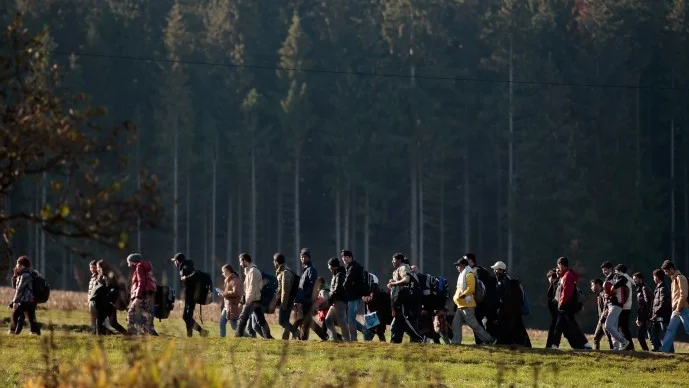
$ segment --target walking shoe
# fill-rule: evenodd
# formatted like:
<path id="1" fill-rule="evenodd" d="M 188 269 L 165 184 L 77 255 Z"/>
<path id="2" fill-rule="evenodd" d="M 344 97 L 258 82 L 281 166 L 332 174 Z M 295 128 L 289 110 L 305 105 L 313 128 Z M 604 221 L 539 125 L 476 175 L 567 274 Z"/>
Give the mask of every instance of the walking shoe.
<path id="1" fill-rule="evenodd" d="M 556 345 L 552 344 L 549 349 L 559 350 L 559 347 Z"/>
<path id="2" fill-rule="evenodd" d="M 497 338 L 493 338 L 493 339 L 487 342 L 487 344 L 492 345 L 496 345 L 498 341 L 498 339 Z"/>

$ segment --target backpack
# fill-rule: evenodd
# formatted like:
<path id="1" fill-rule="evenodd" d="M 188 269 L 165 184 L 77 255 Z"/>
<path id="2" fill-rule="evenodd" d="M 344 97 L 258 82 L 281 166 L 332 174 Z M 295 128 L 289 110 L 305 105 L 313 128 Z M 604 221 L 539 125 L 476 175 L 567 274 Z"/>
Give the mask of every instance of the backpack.
<path id="1" fill-rule="evenodd" d="M 276 293 L 278 286 L 277 278 L 275 276 L 265 272 L 261 271 L 262 279 L 263 284 L 261 290 L 261 304 L 264 306 L 269 306 Z"/>
<path id="2" fill-rule="evenodd" d="M 449 297 L 449 286 L 446 279 L 442 277 L 432 276 L 428 276 L 430 285 L 429 287 L 430 293 L 431 302 L 429 304 L 430 307 L 434 309 L 442 309 L 445 305 Z"/>
<path id="3" fill-rule="evenodd" d="M 173 310 L 176 297 L 175 296 L 175 289 L 171 287 L 167 286 L 158 285 L 156 289 L 154 301 L 154 316 L 160 320 L 168 318 L 171 310 Z"/>
<path id="4" fill-rule="evenodd" d="M 198 276 L 197 283 L 196 283 L 194 299 L 198 305 L 206 305 L 211 303 L 213 299 L 213 293 L 212 278 L 208 273 L 200 271 L 196 271 L 196 276 Z"/>
<path id="5" fill-rule="evenodd" d="M 486 293 L 486 289 L 484 284 L 474 273 L 476 282 L 475 287 L 475 292 L 474 297 L 477 304 L 481 303 L 485 298 Z"/>
<path id="6" fill-rule="evenodd" d="M 583 293 L 576 283 L 575 281 L 575 293 L 574 295 L 576 304 L 575 307 L 575 312 L 579 312 L 583 310 L 583 306 L 584 300 L 585 298 Z"/>
<path id="7" fill-rule="evenodd" d="M 422 295 L 427 296 L 431 295 L 432 291 L 431 289 L 432 285 L 432 281 L 434 277 L 432 275 L 420 273 L 417 273 L 416 275 L 418 279 L 418 283 L 419 289 Z"/>
<path id="8" fill-rule="evenodd" d="M 288 295 L 289 300 L 287 301 L 282 301 L 280 302 L 285 302 L 294 301 L 297 295 L 299 289 L 301 277 L 291 270 L 287 269 L 290 272 L 294 275 L 294 279 L 293 280 L 291 289 Z"/>
<path id="9" fill-rule="evenodd" d="M 377 276 L 365 270 L 364 269 L 363 276 L 363 283 L 361 289 L 361 296 L 369 296 L 376 288 L 377 283 L 378 285 L 378 280 Z"/>
<path id="10" fill-rule="evenodd" d="M 34 297 L 34 301 L 37 303 L 45 303 L 48 301 L 50 294 L 50 286 L 48 282 L 36 271 L 31 271 L 32 279 L 32 290 Z"/>

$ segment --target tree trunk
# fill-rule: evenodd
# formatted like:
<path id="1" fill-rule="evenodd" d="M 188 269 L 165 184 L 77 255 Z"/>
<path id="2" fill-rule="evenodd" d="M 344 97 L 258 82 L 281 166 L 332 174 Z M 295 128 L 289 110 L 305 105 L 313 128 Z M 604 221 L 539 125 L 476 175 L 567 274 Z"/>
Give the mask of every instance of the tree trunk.
<path id="1" fill-rule="evenodd" d="M 351 206 L 351 202 L 350 185 L 348 180 L 345 190 L 344 207 L 344 225 L 343 230 L 344 234 L 343 241 L 343 249 L 351 250 L 350 243 L 350 228 Z"/>
<path id="2" fill-rule="evenodd" d="M 294 165 L 294 238 L 295 260 L 295 268 L 301 268 L 299 252 L 301 248 L 300 229 L 300 163 L 300 156 L 298 153 L 295 158 Z"/>
<path id="3" fill-rule="evenodd" d="M 440 273 L 442 277 L 444 277 L 445 259 L 445 179 L 443 178 L 440 183 L 440 203 L 439 226 L 439 256 Z"/>
<path id="4" fill-rule="evenodd" d="M 366 269 L 369 270 L 370 266 L 370 229 L 370 217 L 369 212 L 370 210 L 369 195 L 367 190 L 365 190 L 364 205 L 364 223 L 363 240 L 364 238 L 363 246 L 364 264 Z"/>
<path id="5" fill-rule="evenodd" d="M 464 151 L 464 169 L 463 174 L 464 182 L 463 186 L 464 190 L 464 210 L 463 214 L 464 238 L 464 251 L 471 251 L 472 248 L 470 244 L 471 233 L 470 232 L 470 190 L 469 169 L 469 165 L 468 146 Z"/>
<path id="6" fill-rule="evenodd" d="M 684 231 L 684 249 L 685 269 L 685 273 L 689 273 L 689 173 L 689 169 L 687 164 L 687 160 L 685 158 L 684 169 Z"/>
<path id="7" fill-rule="evenodd" d="M 45 276 L 47 272 L 46 253 L 46 233 L 40 228 L 40 270 Z M 47 203 L 47 194 L 46 190 L 47 182 L 47 172 L 42 173 L 43 178 L 41 182 L 41 207 Z"/>
<path id="8" fill-rule="evenodd" d="M 233 199 L 231 193 L 228 196 L 228 206 L 227 225 L 226 258 L 226 262 L 229 264 L 233 264 L 234 268 L 233 257 L 233 205 L 234 207 Z"/>
<path id="9" fill-rule="evenodd" d="M 342 208 L 342 203 L 340 183 L 339 177 L 338 179 L 336 188 L 335 199 L 335 235 L 336 245 L 335 254 L 337 255 L 342 248 L 343 250 L 342 231 Z"/>
<path id="10" fill-rule="evenodd" d="M 357 209 L 356 192 L 353 188 L 351 191 L 351 198 L 350 203 L 351 201 L 350 209 L 351 213 L 350 228 L 351 228 L 350 233 L 350 237 L 351 241 L 349 245 L 349 249 L 353 252 L 357 252 L 356 243 L 357 231 L 356 227 L 357 213 Z"/>
<path id="11" fill-rule="evenodd" d="M 217 264 L 217 258 L 216 245 L 217 231 L 216 227 L 217 223 L 217 162 L 217 140 L 216 138 L 212 167 L 212 187 L 211 220 L 211 230 L 209 239 L 210 245 L 210 249 L 211 273 L 216 270 Z"/>
<path id="12" fill-rule="evenodd" d="M 256 166 L 255 143 L 252 133 L 251 156 L 251 247 L 251 251 L 253 255 L 258 255 L 257 248 L 257 197 L 256 174 Z"/>
<path id="13" fill-rule="evenodd" d="M 496 221 L 497 229 L 496 227 L 497 233 L 496 239 L 497 241 L 497 249 L 491 254 L 497 257 L 504 255 L 502 250 L 503 246 L 503 228 L 503 206 L 502 199 L 503 201 L 502 184 L 501 163 L 502 163 L 500 150 L 498 147 L 497 154 L 496 185 L 497 195 L 496 208 L 495 206 L 497 220 Z"/>
<path id="14" fill-rule="evenodd" d="M 418 172 L 416 163 L 412 163 L 410 170 L 411 186 L 411 191 L 410 195 L 411 199 L 410 213 L 411 217 L 410 222 L 410 260 L 418 260 L 418 236 L 419 238 L 418 229 Z"/>
<path id="15" fill-rule="evenodd" d="M 513 100 L 514 89 L 513 82 L 513 38 L 510 34 L 509 59 L 509 155 L 508 190 L 508 220 L 507 251 L 507 266 L 508 270 L 514 269 L 513 254 L 513 222 L 514 200 L 514 157 L 513 153 L 514 143 L 514 134 L 513 117 L 514 113 Z"/>
<path id="16" fill-rule="evenodd" d="M 173 252 L 179 252 L 178 231 L 178 214 L 179 210 L 178 199 L 179 198 L 178 191 L 178 185 L 179 173 L 178 169 L 179 165 L 179 157 L 178 132 L 176 126 L 173 130 L 173 148 L 174 146 L 173 155 Z"/>
<path id="17" fill-rule="evenodd" d="M 671 257 L 674 259 L 676 256 L 676 215 L 675 192 L 675 186 L 676 188 L 675 179 L 675 126 L 674 119 L 671 120 L 670 147 L 670 171 L 671 193 Z"/>
<path id="18" fill-rule="evenodd" d="M 282 177 L 282 174 L 279 173 L 278 182 L 277 204 L 276 215 L 277 213 L 276 222 L 276 233 L 277 239 L 276 244 L 278 252 L 283 252 L 283 245 L 282 247 L 283 239 L 283 209 L 284 185 Z"/>
<path id="19" fill-rule="evenodd" d="M 640 197 L 639 189 L 641 182 L 641 138 L 640 115 L 640 81 L 641 80 L 637 81 L 636 96 L 636 118 L 635 122 L 636 130 L 636 166 L 635 185 L 637 189 L 636 191 L 637 197 Z"/>
<path id="20" fill-rule="evenodd" d="M 245 252 L 245 250 L 242 239 L 243 235 L 242 231 L 243 227 L 243 220 L 242 197 L 242 193 L 241 188 L 238 190 L 237 205 L 237 209 L 238 207 L 237 214 L 237 247 L 239 252 Z M 250 252 L 249 255 L 255 255 L 255 252 Z"/>
<path id="21" fill-rule="evenodd" d="M 191 208 L 192 199 L 191 190 L 191 184 L 192 178 L 189 170 L 186 175 L 187 175 L 186 190 L 186 201 L 185 205 L 186 209 L 186 232 L 185 239 L 186 251 L 190 254 L 192 246 L 191 245 L 191 227 L 192 223 Z"/>
<path id="22" fill-rule="evenodd" d="M 419 272 L 424 273 L 424 231 L 425 227 L 424 216 L 424 184 L 423 170 L 422 163 L 419 163 L 419 190 L 418 188 L 419 194 L 419 255 L 417 261 L 418 268 Z"/>
<path id="23" fill-rule="evenodd" d="M 203 230 L 204 237 L 203 256 L 204 257 L 203 261 L 204 271 L 208 271 L 209 265 L 209 230 L 208 226 L 209 222 L 208 211 L 208 206 L 205 206 L 204 213 L 203 221 L 204 225 Z"/>
<path id="24" fill-rule="evenodd" d="M 65 249 L 64 249 L 62 253 L 61 272 L 61 285 L 62 290 L 67 290 L 67 280 L 68 264 L 67 264 L 69 252 Z M 63 237 L 62 240 L 64 244 L 65 239 Z"/>
<path id="25" fill-rule="evenodd" d="M 137 181 L 137 191 L 141 189 L 141 158 L 140 151 L 141 145 L 140 136 L 137 136 L 137 146 L 136 150 L 137 160 L 137 167 L 136 171 Z M 140 215 L 137 219 L 137 252 L 142 252 L 141 245 L 141 218 Z"/>

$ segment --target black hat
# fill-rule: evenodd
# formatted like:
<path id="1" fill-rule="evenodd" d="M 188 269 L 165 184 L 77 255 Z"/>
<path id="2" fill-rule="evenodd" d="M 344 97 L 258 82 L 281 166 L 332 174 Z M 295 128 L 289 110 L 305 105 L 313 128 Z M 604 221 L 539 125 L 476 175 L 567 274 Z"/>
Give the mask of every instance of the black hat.
<path id="1" fill-rule="evenodd" d="M 455 261 L 455 266 L 464 265 L 464 266 L 468 266 L 468 264 L 469 264 L 467 259 L 463 257 L 456 262 Z"/>
<path id="2" fill-rule="evenodd" d="M 311 253 L 310 248 L 302 248 L 300 252 L 300 256 L 304 256 L 311 257 Z"/>
<path id="3" fill-rule="evenodd" d="M 175 262 L 176 261 L 184 261 L 185 259 L 185 258 L 184 254 L 180 253 L 176 253 L 178 254 L 175 254 L 171 261 Z"/>

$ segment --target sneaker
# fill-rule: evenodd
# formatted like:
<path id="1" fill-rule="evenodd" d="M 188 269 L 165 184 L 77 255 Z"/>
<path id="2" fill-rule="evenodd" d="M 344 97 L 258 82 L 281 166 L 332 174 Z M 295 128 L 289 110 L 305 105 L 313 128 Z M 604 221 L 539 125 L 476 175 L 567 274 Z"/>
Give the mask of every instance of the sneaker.
<path id="1" fill-rule="evenodd" d="M 583 348 L 585 350 L 593 350 L 589 343 L 586 343 Z"/>
<path id="2" fill-rule="evenodd" d="M 493 339 L 487 342 L 487 344 L 492 345 L 496 345 L 498 341 L 498 339 L 497 338 L 493 338 Z"/>
<path id="3" fill-rule="evenodd" d="M 559 347 L 556 345 L 552 344 L 549 349 L 559 350 Z"/>

